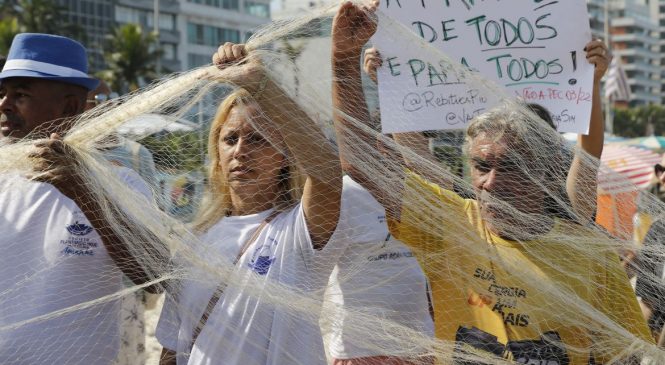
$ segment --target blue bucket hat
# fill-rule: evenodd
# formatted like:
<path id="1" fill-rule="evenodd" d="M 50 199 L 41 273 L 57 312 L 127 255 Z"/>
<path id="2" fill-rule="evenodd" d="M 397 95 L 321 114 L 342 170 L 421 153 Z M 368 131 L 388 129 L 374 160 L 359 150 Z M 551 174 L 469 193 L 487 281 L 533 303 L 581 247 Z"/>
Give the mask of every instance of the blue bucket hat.
<path id="1" fill-rule="evenodd" d="M 54 35 L 33 33 L 22 33 L 15 36 L 7 56 L 7 60 L 0 74 L 0 80 L 13 77 L 22 77 L 35 78 L 58 81 L 81 86 L 91 90 L 95 89 L 100 82 L 96 79 L 89 77 L 87 73 L 88 69 L 86 49 L 79 43 L 69 38 Z"/>

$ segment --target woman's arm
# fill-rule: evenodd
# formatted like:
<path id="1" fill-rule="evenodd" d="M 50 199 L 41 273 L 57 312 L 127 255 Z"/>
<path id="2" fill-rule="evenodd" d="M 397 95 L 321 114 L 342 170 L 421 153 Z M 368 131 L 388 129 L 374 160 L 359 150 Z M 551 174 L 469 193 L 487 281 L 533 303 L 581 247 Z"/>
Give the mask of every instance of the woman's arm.
<path id="1" fill-rule="evenodd" d="M 345 171 L 366 188 L 385 206 L 386 202 L 379 188 L 373 184 L 373 180 L 361 166 L 354 161 L 354 149 L 376 145 L 376 139 L 371 129 L 371 118 L 366 106 L 361 80 L 360 61 L 361 50 L 376 30 L 376 23 L 370 16 L 370 9 L 346 1 L 340 7 L 333 21 L 332 30 L 332 84 L 333 118 L 342 166 Z"/>
<path id="2" fill-rule="evenodd" d="M 226 68 L 230 81 L 244 88 L 255 96 L 255 100 L 271 122 L 271 126 L 276 128 L 296 164 L 304 171 L 306 178 L 302 199 L 303 207 L 310 235 L 316 249 L 323 248 L 337 226 L 341 204 L 342 180 L 342 172 L 338 156 L 319 128 L 309 117 L 265 72 L 264 67 L 257 58 L 248 55 L 244 45 L 227 43 L 220 46 L 212 61 L 219 66 Z M 241 65 L 236 62 L 247 59 L 246 63 Z"/>
<path id="3" fill-rule="evenodd" d="M 611 58 L 605 44 L 601 41 L 597 40 L 588 43 L 585 48 L 587 61 L 595 65 L 592 104 L 592 110 L 588 135 L 579 134 L 577 142 L 577 148 L 600 160 L 604 142 L 604 122 L 601 105 L 600 81 L 607 69 Z M 576 152 L 569 171 L 566 183 L 566 188 L 573 210 L 580 219 L 591 222 L 596 212 L 596 204 L 598 164 L 583 161 L 583 157 Z"/>
<path id="4" fill-rule="evenodd" d="M 371 130 L 371 119 L 365 103 L 365 97 L 362 88 L 360 62 L 362 49 L 376 30 L 376 22 L 372 15 L 377 5 L 361 6 L 347 1 L 340 8 L 333 21 L 332 34 L 332 60 L 333 80 L 332 89 L 334 121 L 342 166 L 344 170 L 367 189 L 384 206 L 388 215 L 398 218 L 402 197 L 398 193 L 386 194 L 385 189 L 377 182 L 376 171 L 366 171 L 358 159 L 363 158 L 372 158 L 371 153 L 382 153 L 373 157 L 386 161 L 384 174 L 389 176 L 391 184 L 399 184 L 404 178 L 404 170 L 408 169 L 447 189 L 452 188 L 452 181 L 440 172 L 438 163 L 429 150 L 429 142 L 420 132 L 394 133 L 394 141 Z M 375 78 L 375 69 L 381 64 L 378 52 L 374 49 L 369 49 L 364 64 L 365 71 Z"/>
<path id="5" fill-rule="evenodd" d="M 376 30 L 376 22 L 371 16 L 373 9 L 346 1 L 340 8 L 333 21 L 332 30 L 332 83 L 333 117 L 342 168 L 356 181 L 369 191 L 386 210 L 388 216 L 399 217 L 400 198 L 390 194 L 386 194 L 379 180 L 374 178 L 371 171 L 367 171 L 357 159 L 362 158 L 382 158 L 396 165 L 384 165 L 389 171 L 384 175 L 401 176 L 403 167 L 397 163 L 402 160 L 401 154 L 391 145 L 391 141 L 377 137 L 370 127 L 371 119 L 366 104 L 361 80 L 360 59 L 362 48 Z M 378 155 L 372 157 L 372 152 Z M 359 153 L 364 149 L 366 153 Z"/>

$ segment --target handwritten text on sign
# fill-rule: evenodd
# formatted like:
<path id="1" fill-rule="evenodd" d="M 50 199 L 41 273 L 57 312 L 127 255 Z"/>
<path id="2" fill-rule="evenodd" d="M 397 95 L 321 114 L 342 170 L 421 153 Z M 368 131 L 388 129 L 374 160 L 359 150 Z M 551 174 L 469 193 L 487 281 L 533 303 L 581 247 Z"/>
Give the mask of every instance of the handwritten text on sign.
<path id="1" fill-rule="evenodd" d="M 379 95 L 383 132 L 397 132 L 464 128 L 476 116 L 488 110 L 498 101 L 498 97 L 481 83 L 472 82 L 454 69 L 461 64 L 503 87 L 507 94 L 521 98 L 528 102 L 541 104 L 549 110 L 560 131 L 586 133 L 588 129 L 592 98 L 593 66 L 586 61 L 584 47 L 591 37 L 585 0 L 381 0 L 379 28 L 373 39 L 373 44 L 381 53 L 384 65 L 378 69 Z M 409 29 L 432 47 L 423 47 L 422 42 L 415 42 Z M 455 67 L 444 60 L 439 52 L 443 52 L 456 62 Z"/>

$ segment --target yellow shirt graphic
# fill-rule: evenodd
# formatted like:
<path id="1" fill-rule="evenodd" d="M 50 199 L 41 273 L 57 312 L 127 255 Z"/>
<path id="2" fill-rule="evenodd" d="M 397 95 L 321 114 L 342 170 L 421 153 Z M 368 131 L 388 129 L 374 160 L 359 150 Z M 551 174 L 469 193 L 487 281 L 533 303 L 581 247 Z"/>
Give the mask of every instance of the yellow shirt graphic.
<path id="1" fill-rule="evenodd" d="M 613 247 L 595 232 L 573 223 L 556 220 L 551 230 L 531 241 L 509 241 L 487 231 L 480 219 L 476 201 L 462 198 L 453 192 L 445 190 L 416 176 L 408 176 L 404 195 L 400 221 L 390 221 L 391 233 L 413 248 L 430 282 L 437 338 L 456 343 L 457 364 L 464 364 L 459 354 L 480 354 L 485 357 L 489 354 L 525 364 L 568 365 L 587 365 L 592 356 L 596 364 L 603 363 L 622 353 L 637 337 L 652 342 L 633 292 Z"/>

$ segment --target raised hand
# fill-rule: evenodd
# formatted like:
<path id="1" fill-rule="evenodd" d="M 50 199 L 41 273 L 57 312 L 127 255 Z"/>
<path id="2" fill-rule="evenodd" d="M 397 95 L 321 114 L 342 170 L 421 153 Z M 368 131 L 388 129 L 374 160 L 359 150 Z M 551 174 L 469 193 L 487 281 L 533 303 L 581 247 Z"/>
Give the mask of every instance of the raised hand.
<path id="1" fill-rule="evenodd" d="M 213 64 L 217 65 L 220 69 L 225 71 L 223 75 L 224 80 L 235 84 L 254 94 L 265 87 L 265 85 L 268 80 L 264 67 L 259 58 L 249 53 L 244 44 L 235 44 L 227 41 L 225 44 L 221 45 L 212 57 Z"/>
<path id="2" fill-rule="evenodd" d="M 348 57 L 359 57 L 361 49 L 375 32 L 377 27 L 377 23 L 374 14 L 377 2 L 373 2 L 369 5 L 360 5 L 347 1 L 341 5 L 333 21 L 332 30 L 332 47 L 333 57 L 337 59 Z"/>
<path id="3" fill-rule="evenodd" d="M 34 149 L 28 156 L 34 160 L 34 173 L 29 177 L 33 180 L 48 183 L 57 188 L 60 192 L 74 201 L 78 204 L 85 204 L 89 195 L 89 189 L 84 185 L 84 181 L 77 170 L 78 165 L 77 161 L 77 157 L 74 151 L 64 143 L 59 135 L 53 133 L 48 140 L 41 140 L 35 143 Z"/>
<path id="4" fill-rule="evenodd" d="M 612 56 L 608 49 L 606 44 L 600 40 L 594 40 L 586 44 L 585 48 L 587 61 L 595 66 L 594 77 L 594 83 L 599 83 L 604 74 L 605 74 L 612 59 Z"/>
<path id="5" fill-rule="evenodd" d="M 376 48 L 372 47 L 365 50 L 364 54 L 363 69 L 374 82 L 377 82 L 377 69 L 382 66 L 382 60 L 381 56 L 379 52 Z"/>
<path id="6" fill-rule="evenodd" d="M 217 51 L 213 54 L 212 59 L 213 64 L 214 64 L 221 68 L 224 68 L 232 64 L 240 61 L 247 56 L 247 52 L 244 44 L 235 44 L 230 42 L 226 42 L 218 47 Z"/>

